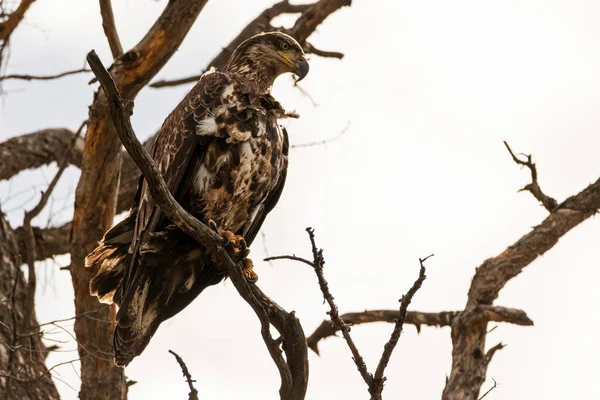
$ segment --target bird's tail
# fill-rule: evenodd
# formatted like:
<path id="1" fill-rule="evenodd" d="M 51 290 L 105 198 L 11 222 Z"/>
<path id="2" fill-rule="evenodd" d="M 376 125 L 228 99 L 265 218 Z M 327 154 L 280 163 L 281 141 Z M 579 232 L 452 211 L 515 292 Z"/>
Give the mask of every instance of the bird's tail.
<path id="1" fill-rule="evenodd" d="M 91 268 L 95 271 L 95 275 L 90 281 L 89 288 L 92 295 L 97 296 L 100 302 L 110 304 L 114 303 L 120 306 L 122 297 L 122 283 L 125 276 L 128 259 L 128 251 L 133 235 L 135 216 L 130 215 L 122 221 L 114 226 L 106 233 L 96 249 L 95 249 L 85 258 L 85 266 Z"/>
<path id="2" fill-rule="evenodd" d="M 148 242 L 143 244 L 140 250 L 139 265 L 136 276 L 124 295 L 122 303 L 117 315 L 117 326 L 114 333 L 115 364 L 125 366 L 142 353 L 162 322 L 174 316 L 194 300 L 205 288 L 221 281 L 224 277 L 224 272 L 211 265 L 206 257 L 205 250 L 195 241 L 173 226 L 169 226 L 163 231 L 152 234 Z"/>

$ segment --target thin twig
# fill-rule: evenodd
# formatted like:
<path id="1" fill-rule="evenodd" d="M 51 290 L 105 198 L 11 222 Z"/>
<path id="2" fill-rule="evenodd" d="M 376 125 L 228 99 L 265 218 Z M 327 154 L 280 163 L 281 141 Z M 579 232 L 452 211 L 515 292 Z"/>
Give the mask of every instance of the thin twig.
<path id="1" fill-rule="evenodd" d="M 181 368 L 183 374 L 188 384 L 190 391 L 189 396 L 189 400 L 198 400 L 198 390 L 194 387 L 193 382 L 196 382 L 192 378 L 187 366 L 183 360 L 178 354 L 171 350 L 168 351 L 175 357 Z"/>
<path id="2" fill-rule="evenodd" d="M 404 295 L 400 301 L 400 315 L 396 323 L 393 331 L 388 342 L 384 345 L 384 350 L 381 357 L 374 376 L 374 388 L 371 388 L 371 394 L 374 398 L 379 399 L 384 387 L 385 378 L 384 373 L 394 349 L 401 335 L 403 326 L 407 313 L 407 309 L 411 302 L 414 295 L 420 288 L 426 277 L 424 262 L 434 255 L 432 254 L 423 259 L 419 259 L 420 265 L 420 269 L 419 276 L 406 295 Z"/>
<path id="3" fill-rule="evenodd" d="M 350 126 L 350 122 L 347 123 L 347 124 L 338 135 L 332 138 L 319 141 L 310 142 L 308 143 L 294 144 L 289 147 L 294 148 L 298 148 L 311 147 L 320 145 L 324 145 L 337 141 L 343 137 L 347 132 L 348 131 Z"/>
<path id="4" fill-rule="evenodd" d="M 280 256 L 273 256 L 262 259 L 267 262 L 277 260 L 287 259 L 304 263 L 314 268 L 314 263 L 310 261 L 300 257 L 298 257 L 294 255 L 288 256 L 290 255 L 284 255 Z"/>
<path id="5" fill-rule="evenodd" d="M 518 191 L 529 191 L 549 212 L 553 212 L 559 204 L 555 199 L 544 194 L 538 183 L 537 171 L 535 163 L 532 162 L 532 156 L 530 155 L 523 154 L 527 160 L 523 161 L 516 156 L 506 141 L 504 143 L 514 162 L 520 165 L 525 166 L 530 169 L 532 182 Z"/>
<path id="6" fill-rule="evenodd" d="M 493 386 L 480 397 L 479 398 L 478 400 L 482 400 L 484 398 L 493 390 L 498 386 L 497 383 L 494 378 L 490 378 L 492 379 L 494 383 Z"/>
<path id="7" fill-rule="evenodd" d="M 112 55 L 115 60 L 124 54 L 123 49 L 117 31 L 112 8 L 111 0 L 99 0 L 100 6 L 100 10 L 102 18 L 102 25 L 110 47 Z"/>
<path id="8" fill-rule="evenodd" d="M 86 68 L 76 70 L 68 71 L 53 75 L 46 75 L 40 76 L 32 75 L 12 74 L 8 75 L 0 76 L 0 81 L 9 80 L 9 79 L 30 81 L 35 80 L 51 80 L 56 79 L 75 74 L 91 72 L 91 70 Z"/>

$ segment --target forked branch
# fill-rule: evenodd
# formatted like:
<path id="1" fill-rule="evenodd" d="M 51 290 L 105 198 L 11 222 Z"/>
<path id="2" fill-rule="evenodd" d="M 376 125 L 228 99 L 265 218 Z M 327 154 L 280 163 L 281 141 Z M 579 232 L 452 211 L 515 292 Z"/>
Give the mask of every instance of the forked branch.
<path id="1" fill-rule="evenodd" d="M 306 228 L 309 236 L 313 258 L 312 261 L 293 255 L 285 255 L 266 258 L 265 261 L 287 259 L 304 263 L 311 266 L 316 273 L 319 285 L 324 297 L 330 308 L 329 314 L 333 327 L 331 332 L 341 331 L 344 338 L 352 354 L 353 361 L 366 384 L 372 400 L 380 400 L 385 381 L 384 372 L 401 334 L 403 325 L 407 314 L 407 308 L 416 292 L 420 287 L 425 278 L 425 270 L 424 263 L 430 256 L 420 260 L 421 268 L 419 276 L 407 294 L 402 298 L 398 318 L 394 320 L 395 326 L 390 338 L 386 344 L 375 374 L 370 373 L 355 343 L 350 334 L 350 326 L 339 314 L 339 310 L 329 289 L 329 285 L 324 276 L 323 269 L 324 264 L 323 249 L 317 248 L 313 228 Z M 310 347 L 318 353 L 317 345 L 318 337 Z M 320 326 L 315 333 L 321 328 Z"/>
<path id="2" fill-rule="evenodd" d="M 553 198 L 546 195 L 541 189 L 538 183 L 537 170 L 535 163 L 533 163 L 531 155 L 522 154 L 525 156 L 526 160 L 522 160 L 515 155 L 506 141 L 504 143 L 513 160 L 518 164 L 526 167 L 530 170 L 532 182 L 518 191 L 528 191 L 550 212 L 554 211 L 558 205 L 558 202 Z"/>

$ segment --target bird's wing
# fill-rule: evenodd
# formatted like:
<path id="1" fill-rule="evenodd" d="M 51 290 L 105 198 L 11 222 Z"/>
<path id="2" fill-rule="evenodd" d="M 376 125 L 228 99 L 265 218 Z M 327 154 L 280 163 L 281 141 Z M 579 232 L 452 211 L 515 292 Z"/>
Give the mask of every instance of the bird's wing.
<path id="1" fill-rule="evenodd" d="M 202 152 L 212 138 L 210 135 L 197 135 L 196 130 L 200 122 L 211 116 L 212 110 L 221 103 L 220 96 L 231 81 L 226 74 L 215 72 L 204 74 L 190 92 L 167 118 L 161 128 L 152 147 L 151 154 L 170 192 L 177 198 L 183 176 L 192 156 L 196 151 L 196 156 L 202 156 Z M 139 201 L 133 236 L 129 251 L 127 269 L 123 289 L 123 299 L 120 311 L 125 312 L 132 295 L 135 290 L 139 272 L 139 263 L 135 261 L 139 255 L 140 246 L 157 228 L 165 217 L 152 198 L 147 183 L 143 179 L 138 191 Z"/>
<path id="2" fill-rule="evenodd" d="M 248 245 L 251 244 L 257 235 L 268 213 L 275 207 L 279 200 L 285 184 L 287 172 L 287 160 L 289 149 L 289 143 L 287 131 L 286 129 L 282 127 L 283 143 L 282 153 L 284 158 L 284 163 L 282 171 L 273 191 L 271 191 L 267 197 L 246 231 L 243 235 Z"/>

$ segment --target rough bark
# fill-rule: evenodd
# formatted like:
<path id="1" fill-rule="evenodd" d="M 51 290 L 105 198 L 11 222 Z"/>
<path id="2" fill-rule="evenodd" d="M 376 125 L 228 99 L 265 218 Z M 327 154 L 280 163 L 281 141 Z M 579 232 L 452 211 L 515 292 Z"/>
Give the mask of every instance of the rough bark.
<path id="1" fill-rule="evenodd" d="M 558 206 L 543 222 L 496 257 L 486 260 L 478 267 L 469 290 L 466 309 L 452 321 L 452 370 L 443 393 L 443 400 L 477 400 L 486 375 L 488 365 L 495 351 L 503 347 L 500 345 L 495 346 L 486 353 L 485 349 L 487 328 L 487 320 L 480 310 L 481 305 L 491 305 L 507 282 L 516 276 L 535 259 L 553 247 L 563 235 L 596 213 L 600 207 L 600 179 L 576 195 L 571 197 Z"/>
<path id="2" fill-rule="evenodd" d="M 94 271 L 84 269 L 84 258 L 95 246 L 104 233 L 112 224 L 115 211 L 121 161 L 120 143 L 108 114 L 107 100 L 103 91 L 99 90 L 95 95 L 90 111 L 82 162 L 82 174 L 77 187 L 71 239 L 71 272 L 75 295 L 75 308 L 78 316 L 99 306 L 96 298 L 90 296 L 88 284 Z M 206 3 L 206 0 L 182 0 L 169 2 L 161 15 L 142 40 L 113 64 L 111 70 L 114 80 L 126 99 L 131 100 L 163 66 L 177 49 Z M 109 399 L 125 399 L 127 390 L 123 370 L 113 365 L 112 358 L 112 339 L 114 324 L 105 322 L 114 320 L 113 309 L 104 312 L 95 319 L 76 318 L 74 329 L 79 345 L 79 353 L 82 358 L 80 399 Z"/>
<path id="3" fill-rule="evenodd" d="M 65 157 L 65 153 L 74 137 L 76 133 L 66 128 L 51 128 L 11 138 L 4 142 L 0 143 L 0 160 L 10 160 L 10 162 L 4 161 L 0 163 L 0 180 L 4 180 L 9 179 L 20 172 L 29 169 L 34 169 L 55 162 L 61 161 Z M 83 150 L 84 138 L 79 138 L 69 156 L 69 162 L 74 165 L 81 166 L 81 154 Z"/>
<path id="4" fill-rule="evenodd" d="M 59 395 L 45 364 L 45 360 L 48 352 L 42 341 L 42 333 L 39 328 L 35 313 L 27 310 L 34 294 L 28 290 L 28 285 L 20 268 L 22 261 L 13 231 L 0 212 L 0 391 L 0 398 L 7 399 L 31 400 L 46 399 L 58 399 Z"/>
<path id="5" fill-rule="evenodd" d="M 72 229 L 72 223 L 70 222 L 57 227 L 42 228 L 33 227 L 33 231 L 36 245 L 36 261 L 41 261 L 59 255 L 69 253 L 70 249 L 70 233 Z M 15 230 L 16 238 L 22 258 L 24 261 L 26 248 L 25 241 L 25 232 L 22 226 Z"/>

